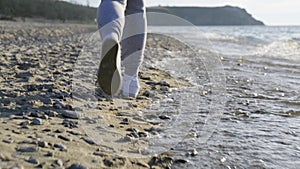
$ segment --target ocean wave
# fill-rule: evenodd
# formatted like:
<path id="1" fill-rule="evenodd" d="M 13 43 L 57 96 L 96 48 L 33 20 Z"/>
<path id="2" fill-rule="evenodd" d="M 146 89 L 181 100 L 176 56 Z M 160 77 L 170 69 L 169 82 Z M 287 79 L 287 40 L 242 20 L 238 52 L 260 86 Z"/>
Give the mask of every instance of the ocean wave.
<path id="1" fill-rule="evenodd" d="M 300 43 L 296 41 L 293 39 L 289 39 L 285 40 L 275 41 L 266 45 L 263 45 L 257 48 L 256 52 L 254 52 L 254 55 L 259 56 L 264 56 L 280 58 L 285 59 L 300 60 Z"/>
<path id="2" fill-rule="evenodd" d="M 213 41 L 223 41 L 234 42 L 238 42 L 238 38 L 237 38 L 233 36 L 227 35 L 211 32 L 205 32 L 207 33 L 202 33 L 198 34 L 197 38 L 207 39 Z"/>

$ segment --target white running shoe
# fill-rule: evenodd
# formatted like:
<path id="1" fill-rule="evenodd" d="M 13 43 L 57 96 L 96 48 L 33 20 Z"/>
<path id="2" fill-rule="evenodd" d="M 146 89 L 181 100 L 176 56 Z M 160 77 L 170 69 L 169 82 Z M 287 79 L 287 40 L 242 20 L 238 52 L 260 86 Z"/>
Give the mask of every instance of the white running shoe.
<path id="1" fill-rule="evenodd" d="M 121 74 L 121 63 L 120 50 L 120 46 L 118 42 L 113 38 L 109 36 L 104 38 L 102 46 L 101 61 L 98 71 L 97 76 L 97 81 L 100 87 L 104 93 L 110 96 L 112 96 L 117 95 L 121 88 L 122 77 Z"/>
<path id="2" fill-rule="evenodd" d="M 125 97 L 131 97 L 136 98 L 138 94 L 140 88 L 139 81 L 137 76 L 131 76 L 124 74 L 123 78 L 122 87 L 122 95 Z"/>

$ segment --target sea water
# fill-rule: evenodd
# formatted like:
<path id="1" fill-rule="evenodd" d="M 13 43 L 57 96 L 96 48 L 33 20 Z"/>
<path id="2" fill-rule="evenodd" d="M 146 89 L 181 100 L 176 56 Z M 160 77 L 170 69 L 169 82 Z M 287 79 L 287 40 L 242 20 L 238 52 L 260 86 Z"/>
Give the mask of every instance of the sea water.
<path id="1" fill-rule="evenodd" d="M 215 110 L 223 113 L 219 117 L 218 123 L 213 131 L 205 131 L 213 133 L 203 142 L 201 134 L 196 140 L 183 142 L 178 147 L 178 158 L 186 157 L 184 150 L 189 148 L 197 150 L 199 154 L 195 157 L 189 157 L 189 162 L 185 164 L 177 164 L 174 168 L 279 168 L 298 168 L 300 164 L 300 26 L 237 26 L 211 27 L 197 27 L 195 32 L 195 27 L 150 27 L 149 32 L 159 33 L 181 39 L 193 47 L 199 49 L 199 55 L 193 55 L 207 61 L 214 55 L 220 58 L 223 72 L 226 78 L 225 104 Z M 181 73 L 183 77 L 193 76 L 191 72 L 178 69 L 178 64 L 198 67 L 197 62 L 185 62 L 186 57 L 178 55 L 177 57 L 167 60 L 160 65 L 176 75 Z M 206 105 L 219 107 L 215 104 L 202 104 L 200 100 L 189 100 L 192 102 L 183 102 L 185 107 L 200 105 L 204 110 Z M 199 113 L 191 112 L 190 116 L 199 116 Z M 190 115 L 186 113 L 182 118 Z M 194 72 L 202 69 L 193 69 Z M 197 134 L 197 126 L 194 129 Z M 199 130 L 203 129 L 202 125 Z"/>

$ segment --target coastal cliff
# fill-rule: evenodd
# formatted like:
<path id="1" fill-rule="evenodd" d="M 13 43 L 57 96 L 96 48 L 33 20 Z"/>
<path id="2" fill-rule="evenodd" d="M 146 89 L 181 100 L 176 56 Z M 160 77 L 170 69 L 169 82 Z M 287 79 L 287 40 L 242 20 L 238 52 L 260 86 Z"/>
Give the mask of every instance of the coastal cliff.
<path id="1" fill-rule="evenodd" d="M 237 7 L 230 6 L 218 7 L 166 7 L 161 6 L 157 7 L 151 7 L 147 8 L 147 12 L 154 12 L 170 14 L 184 19 L 190 22 L 195 25 L 265 25 L 262 21 L 257 20 L 250 14 L 244 9 Z M 169 22 L 163 21 L 162 18 L 156 17 L 154 18 L 149 18 L 150 25 L 169 25 Z"/>

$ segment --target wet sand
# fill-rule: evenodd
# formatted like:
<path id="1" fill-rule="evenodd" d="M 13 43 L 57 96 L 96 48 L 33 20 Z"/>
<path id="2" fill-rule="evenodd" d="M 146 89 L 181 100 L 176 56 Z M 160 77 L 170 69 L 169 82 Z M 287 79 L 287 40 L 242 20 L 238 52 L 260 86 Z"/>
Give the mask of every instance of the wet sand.
<path id="1" fill-rule="evenodd" d="M 120 168 L 170 168 L 174 162 L 185 163 L 184 159 L 176 161 L 167 153 L 145 158 L 136 158 L 124 157 L 110 154 L 102 149 L 90 138 L 80 126 L 74 103 L 72 89 L 72 82 L 74 66 L 79 55 L 90 33 L 96 30 L 94 25 L 64 24 L 53 24 L 0 22 L 0 56 L 0 149 L 0 168 Z M 160 52 L 160 49 L 172 51 L 184 50 L 186 47 L 172 39 L 151 34 L 148 37 L 144 63 L 139 76 L 141 84 L 141 90 L 136 100 L 126 100 L 132 110 L 142 109 L 148 105 L 155 99 L 163 98 L 173 89 L 191 85 L 187 82 L 173 77 L 165 71 L 154 67 L 153 63 L 166 57 L 171 57 L 166 53 Z M 113 101 L 99 96 L 98 104 L 100 108 L 98 109 L 99 113 L 105 116 L 111 126 L 129 137 L 135 137 L 135 133 L 140 137 L 148 137 L 150 128 L 156 124 L 146 123 L 140 124 L 132 121 L 132 117 L 116 106 Z M 148 50 L 155 47 L 156 51 Z"/>

